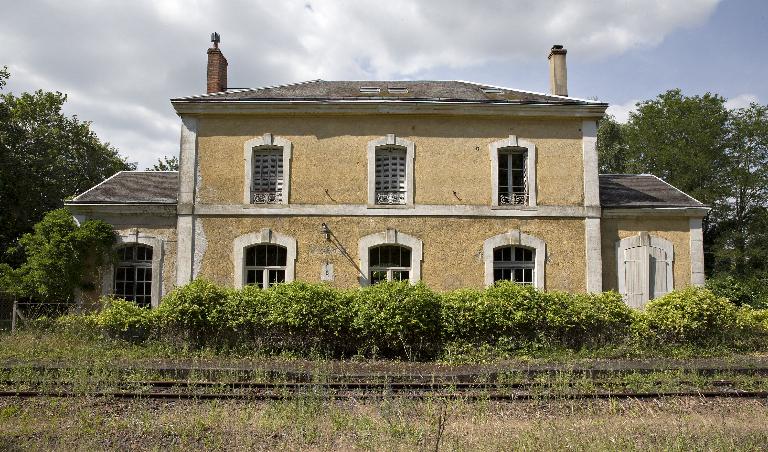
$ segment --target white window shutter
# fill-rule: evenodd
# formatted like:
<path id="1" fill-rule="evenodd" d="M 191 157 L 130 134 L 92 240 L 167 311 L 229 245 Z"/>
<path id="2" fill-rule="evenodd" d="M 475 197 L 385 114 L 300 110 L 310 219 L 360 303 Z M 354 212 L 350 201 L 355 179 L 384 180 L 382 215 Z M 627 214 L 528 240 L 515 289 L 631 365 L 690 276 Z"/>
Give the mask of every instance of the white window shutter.
<path id="1" fill-rule="evenodd" d="M 665 250 L 652 246 L 648 248 L 650 257 L 649 264 L 650 276 L 649 274 L 650 290 L 650 298 L 653 299 L 667 294 L 671 289 L 668 285 L 668 273 L 672 271 L 672 264 L 669 259 Z"/>
<path id="2" fill-rule="evenodd" d="M 253 160 L 253 178 L 252 191 L 253 197 L 252 202 L 261 203 L 278 203 L 282 201 L 282 195 L 284 178 L 282 149 L 266 150 L 259 149 L 254 151 Z"/>
<path id="3" fill-rule="evenodd" d="M 648 270 L 647 247 L 642 246 L 638 246 L 624 250 L 624 263 L 625 293 L 623 294 L 628 305 L 635 308 L 641 308 L 648 300 Z"/>

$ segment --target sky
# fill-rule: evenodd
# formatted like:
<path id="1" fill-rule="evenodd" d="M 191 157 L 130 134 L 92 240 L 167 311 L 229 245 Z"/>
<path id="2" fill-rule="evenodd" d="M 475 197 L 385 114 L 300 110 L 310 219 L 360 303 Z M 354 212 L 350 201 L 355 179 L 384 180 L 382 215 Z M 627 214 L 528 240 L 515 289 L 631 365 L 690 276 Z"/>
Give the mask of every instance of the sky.
<path id="1" fill-rule="evenodd" d="M 538 92 L 548 91 L 548 51 L 554 43 L 567 47 L 569 95 L 609 102 L 609 113 L 624 122 L 637 101 L 650 99 L 669 89 L 679 88 L 687 95 L 717 93 L 728 99 L 731 109 L 768 101 L 766 44 L 768 40 L 768 0 L 299 0 L 109 0 L 26 0 L 6 3 L 0 16 L 0 66 L 8 66 L 12 76 L 4 91 L 17 93 L 39 89 L 67 93 L 66 113 L 90 122 L 101 140 L 109 142 L 140 169 L 150 166 L 160 157 L 178 155 L 180 123 L 168 99 L 205 92 L 206 51 L 213 31 L 221 34 L 221 48 L 229 63 L 228 84 L 234 88 L 257 87 L 316 79 L 335 80 L 466 80 Z"/>

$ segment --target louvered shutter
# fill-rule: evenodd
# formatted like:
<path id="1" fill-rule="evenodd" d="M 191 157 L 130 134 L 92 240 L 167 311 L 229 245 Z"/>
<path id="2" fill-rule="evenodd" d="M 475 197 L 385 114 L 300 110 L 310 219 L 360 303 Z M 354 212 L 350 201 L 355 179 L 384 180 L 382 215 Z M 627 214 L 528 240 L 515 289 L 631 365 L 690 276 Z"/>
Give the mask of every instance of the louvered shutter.
<path id="1" fill-rule="evenodd" d="M 282 201 L 283 181 L 283 156 L 281 148 L 274 150 L 258 150 L 254 152 L 253 161 L 253 183 L 252 190 L 254 203 L 278 203 Z"/>
<path id="2" fill-rule="evenodd" d="M 643 306 L 648 300 L 648 248 L 644 246 L 631 247 L 624 251 L 624 262 L 625 294 L 626 303 L 632 307 L 639 308 Z"/>
<path id="3" fill-rule="evenodd" d="M 406 191 L 406 152 L 404 149 L 392 148 L 384 148 L 376 150 L 375 165 L 375 178 L 376 202 L 387 204 L 404 204 Z"/>
<path id="4" fill-rule="evenodd" d="M 668 275 L 672 270 L 672 264 L 665 250 L 660 248 L 651 246 L 649 249 L 650 260 L 649 258 L 649 279 L 650 287 L 649 291 L 650 299 L 656 298 L 664 295 L 672 289 L 668 285 Z"/>

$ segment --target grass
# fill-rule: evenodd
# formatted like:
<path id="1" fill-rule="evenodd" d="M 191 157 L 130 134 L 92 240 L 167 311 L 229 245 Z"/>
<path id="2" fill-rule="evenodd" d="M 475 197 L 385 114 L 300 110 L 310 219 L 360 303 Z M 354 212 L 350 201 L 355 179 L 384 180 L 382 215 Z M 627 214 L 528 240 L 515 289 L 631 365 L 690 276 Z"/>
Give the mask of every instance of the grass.
<path id="1" fill-rule="evenodd" d="M 300 450 L 703 450 L 760 450 L 768 441 L 768 407 L 765 401 L 749 400 L 679 398 L 645 401 L 632 400 L 521 402 L 506 403 L 387 400 L 378 403 L 324 402 L 310 398 L 269 403 L 123 400 L 84 397 L 73 399 L 0 399 L 0 448 L 7 450 L 59 449 L 64 450 L 252 450 L 275 449 Z"/>

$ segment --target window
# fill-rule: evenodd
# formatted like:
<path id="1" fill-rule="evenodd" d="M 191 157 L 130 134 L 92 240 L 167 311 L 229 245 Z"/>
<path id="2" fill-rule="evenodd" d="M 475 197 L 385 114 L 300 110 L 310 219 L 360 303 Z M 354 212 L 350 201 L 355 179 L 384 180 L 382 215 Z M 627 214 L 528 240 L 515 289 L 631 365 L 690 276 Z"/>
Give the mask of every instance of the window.
<path id="1" fill-rule="evenodd" d="M 527 159 L 527 150 L 518 148 L 507 148 L 499 150 L 498 161 L 498 205 L 528 205 L 528 191 L 526 163 Z"/>
<path id="2" fill-rule="evenodd" d="M 400 147 L 389 146 L 376 148 L 375 167 L 375 178 L 376 204 L 406 204 L 406 150 Z"/>
<path id="3" fill-rule="evenodd" d="M 413 206 L 414 194 L 414 176 L 413 172 L 414 164 L 415 146 L 413 142 L 397 137 L 393 134 L 389 134 L 384 137 L 369 142 L 367 149 L 368 177 L 368 206 L 375 208 L 385 208 L 390 207 L 399 208 L 403 206 Z"/>
<path id="4" fill-rule="evenodd" d="M 672 243 L 664 239 L 650 235 L 646 232 L 641 232 L 639 235 L 623 239 L 617 243 L 619 290 L 628 305 L 637 308 L 641 308 L 650 300 L 662 296 L 673 289 L 673 247 Z"/>
<path id="5" fill-rule="evenodd" d="M 234 286 L 239 289 L 247 285 L 257 285 L 263 289 L 279 283 L 294 281 L 295 273 L 295 264 L 297 253 L 297 246 L 295 238 L 278 233 L 268 228 L 264 228 L 259 231 L 245 234 L 238 237 L 233 241 L 232 253 L 234 268 Z"/>
<path id="6" fill-rule="evenodd" d="M 381 281 L 398 281 L 410 279 L 411 257 L 411 251 L 408 247 L 393 245 L 376 246 L 369 250 L 369 266 L 370 271 L 369 280 L 372 285 Z"/>
<path id="7" fill-rule="evenodd" d="M 113 289 L 113 294 L 117 297 L 136 302 L 139 306 L 150 307 L 152 300 L 152 274 L 153 252 L 152 248 L 145 245 L 136 244 L 121 247 L 117 249 L 118 263 L 114 268 Z"/>
<path id="8" fill-rule="evenodd" d="M 533 207 L 537 206 L 536 185 L 536 148 L 534 144 L 510 134 L 509 138 L 494 142 L 489 145 L 491 164 L 492 206 L 513 208 L 528 207 Z"/>
<path id="9" fill-rule="evenodd" d="M 494 249 L 493 254 L 493 282 L 507 280 L 522 284 L 533 285 L 535 281 L 534 277 L 535 273 L 535 250 L 518 246 L 507 246 Z"/>
<path id="10" fill-rule="evenodd" d="M 501 280 L 509 280 L 525 284 L 529 284 L 541 290 L 545 290 L 545 270 L 547 259 L 546 245 L 544 241 L 536 237 L 526 234 L 516 228 L 489 238 L 484 241 L 482 253 L 486 286 L 490 286 L 495 282 Z"/>
<path id="11" fill-rule="evenodd" d="M 266 288 L 286 281 L 286 269 L 287 255 L 286 248 L 278 245 L 266 244 L 248 247 L 245 252 L 245 285 L 257 285 L 262 288 Z"/>
<path id="12" fill-rule="evenodd" d="M 244 183 L 244 205 L 262 205 L 287 204 L 289 200 L 290 184 L 290 164 L 292 152 L 292 143 L 284 138 L 274 137 L 271 133 L 267 133 L 262 136 L 248 140 L 244 144 L 244 160 L 245 164 Z"/>
<path id="13" fill-rule="evenodd" d="M 253 172 L 251 193 L 252 195 L 251 202 L 254 204 L 269 204 L 282 203 L 282 196 L 284 179 L 283 162 L 283 152 L 281 148 L 275 147 L 259 147 L 254 149 L 253 154 Z"/>

